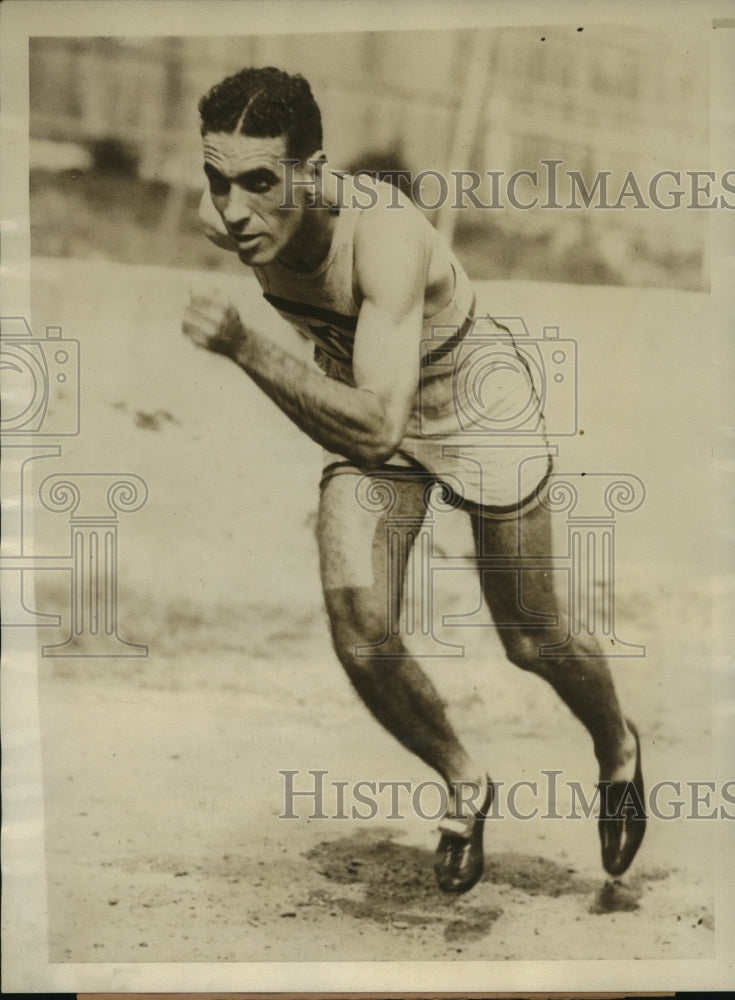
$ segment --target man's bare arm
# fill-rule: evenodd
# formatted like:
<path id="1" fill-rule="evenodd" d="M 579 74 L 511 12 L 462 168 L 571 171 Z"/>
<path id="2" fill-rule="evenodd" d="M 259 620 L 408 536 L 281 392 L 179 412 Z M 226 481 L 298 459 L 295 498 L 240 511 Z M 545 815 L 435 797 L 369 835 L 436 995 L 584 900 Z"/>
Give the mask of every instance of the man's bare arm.
<path id="1" fill-rule="evenodd" d="M 356 239 L 356 263 L 363 299 L 356 332 L 353 364 L 354 388 L 318 373 L 270 341 L 266 334 L 242 323 L 235 310 L 201 299 L 191 303 L 184 321 L 184 330 L 196 344 L 225 354 L 235 360 L 296 425 L 318 443 L 366 469 L 377 468 L 394 452 L 403 436 L 418 382 L 419 351 L 427 261 L 423 234 L 417 221 L 389 213 L 387 217 L 377 209 L 373 217 L 367 213 L 361 218 Z"/>

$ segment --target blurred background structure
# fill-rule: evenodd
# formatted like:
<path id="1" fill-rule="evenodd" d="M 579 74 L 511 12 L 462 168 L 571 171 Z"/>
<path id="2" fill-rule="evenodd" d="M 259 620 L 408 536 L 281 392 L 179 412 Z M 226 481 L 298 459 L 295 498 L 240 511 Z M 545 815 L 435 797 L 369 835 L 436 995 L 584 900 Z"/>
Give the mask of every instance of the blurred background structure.
<path id="1" fill-rule="evenodd" d="M 440 171 L 539 171 L 539 189 L 518 183 L 518 197 L 545 196 L 546 160 L 560 160 L 558 202 L 569 203 L 562 172 L 579 171 L 589 187 L 598 171 L 610 171 L 610 201 L 616 200 L 629 170 L 634 172 L 646 199 L 648 181 L 656 172 L 707 169 L 709 83 L 707 49 L 684 34 L 631 27 L 570 27 L 230 37 L 102 38 L 37 38 L 32 40 L 30 93 L 32 250 L 35 254 L 108 258 L 122 261 L 232 270 L 241 267 L 235 258 L 207 245 L 197 231 L 196 205 L 202 186 L 197 100 L 214 82 L 246 65 L 274 65 L 307 76 L 323 113 L 326 147 L 332 166 Z M 503 196 L 504 208 L 429 212 L 449 236 L 468 271 L 474 278 L 513 278 L 703 289 L 708 288 L 708 213 L 702 209 L 636 209 L 630 197 L 622 210 L 515 208 Z M 489 192 L 481 186 L 476 193 L 487 204 Z"/>

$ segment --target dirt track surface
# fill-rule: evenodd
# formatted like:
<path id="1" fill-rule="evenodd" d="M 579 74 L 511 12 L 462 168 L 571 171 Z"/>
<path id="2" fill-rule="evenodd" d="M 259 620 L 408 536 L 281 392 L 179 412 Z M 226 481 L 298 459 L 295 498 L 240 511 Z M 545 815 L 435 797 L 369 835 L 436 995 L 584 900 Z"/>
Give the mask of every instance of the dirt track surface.
<path id="1" fill-rule="evenodd" d="M 403 799 L 402 820 L 390 820 L 386 794 L 374 820 L 309 819 L 310 800 L 296 800 L 297 820 L 284 820 L 284 770 L 298 770 L 297 787 L 307 788 L 310 768 L 325 770 L 330 781 L 430 781 L 434 776 L 379 728 L 356 698 L 333 655 L 321 607 L 313 529 L 319 456 L 234 370 L 181 342 L 176 323 L 189 278 L 165 278 L 155 272 L 88 264 L 36 262 L 33 324 L 57 323 L 82 342 L 84 389 L 83 435 L 66 443 L 62 468 L 135 472 L 150 485 L 149 504 L 120 525 L 121 636 L 150 646 L 146 659 L 43 659 L 40 668 L 51 960 L 57 962 L 160 962 L 709 957 L 713 954 L 712 822 L 652 821 L 638 861 L 619 884 L 607 883 L 601 870 L 595 820 L 498 819 L 487 823 L 485 878 L 470 894 L 454 899 L 437 893 L 431 869 L 437 822 L 417 816 Z M 701 542 L 694 531 L 675 548 L 684 572 L 654 561 L 671 543 L 655 540 L 638 562 L 635 545 L 621 546 L 618 611 L 619 634 L 647 646 L 646 658 L 613 661 L 619 693 L 641 730 L 647 782 L 710 778 L 709 612 L 707 595 L 693 570 Z M 506 664 L 490 624 L 474 631 L 461 662 L 438 660 L 428 667 L 466 741 L 498 781 L 547 783 L 543 770 L 557 769 L 591 795 L 596 777 L 588 736 L 542 683 Z M 650 512 L 630 530 L 644 538 L 665 507 L 671 457 L 635 440 L 621 453 L 600 416 L 600 451 L 616 468 L 647 468 Z M 596 292 L 607 297 L 601 324 L 645 322 L 633 292 L 585 289 L 571 313 L 584 316 Z M 66 599 L 62 575 L 49 572 L 37 596 L 44 611 Z M 465 526 L 455 518 L 437 533 L 438 546 L 466 547 Z M 668 308 L 693 317 L 702 306 L 698 296 L 681 296 Z M 696 433 L 688 427 L 676 439 L 696 467 Z M 445 607 L 464 606 L 472 590 L 447 592 Z M 57 522 L 37 522 L 38 539 L 58 537 Z M 87 296 L 90 280 L 108 290 L 109 302 Z M 548 292 L 557 320 L 564 318 L 562 293 Z M 519 792 L 520 809 L 534 805 Z M 59 641 L 48 628 L 41 641 Z M 561 789 L 560 812 L 570 803 Z"/>
<path id="2" fill-rule="evenodd" d="M 449 899 L 436 892 L 431 867 L 436 825 L 400 806 L 404 821 L 388 821 L 389 797 L 380 795 L 381 813 L 374 821 L 309 820 L 313 799 L 293 800 L 298 820 L 279 819 L 285 808 L 282 769 L 303 769 L 296 782 L 300 791 L 312 787 L 306 768 L 329 769 L 328 781 L 364 777 L 418 782 L 432 778 L 374 728 L 332 661 L 301 671 L 299 688 L 290 695 L 266 680 L 278 661 L 262 664 L 252 684 L 243 683 L 239 655 L 207 641 L 210 670 L 199 678 L 196 653 L 174 654 L 156 679 L 139 671 L 103 680 L 87 667 L 54 667 L 42 684 L 48 786 L 51 940 L 56 961 L 200 961 L 430 959 L 690 957 L 711 955 L 713 922 L 708 874 L 710 824 L 653 823 L 638 862 L 620 884 L 607 883 L 599 866 L 595 820 L 487 821 L 487 870 L 482 883 L 466 896 Z M 566 747 L 559 753 L 552 738 L 534 735 L 518 718 L 513 725 L 492 719 L 497 775 L 546 783 L 538 764 L 564 768 L 592 792 L 592 765 L 581 766 L 586 740 L 548 698 L 540 696 L 529 715 L 539 723 L 543 713 Z M 464 712 L 456 699 L 453 714 L 480 744 L 486 706 Z M 648 738 L 648 774 L 664 773 L 673 746 L 657 748 Z M 330 671 L 329 709 L 320 677 Z M 325 813 L 336 814 L 335 798 L 326 794 Z M 519 796 L 518 809 L 531 808 L 530 799 Z"/>

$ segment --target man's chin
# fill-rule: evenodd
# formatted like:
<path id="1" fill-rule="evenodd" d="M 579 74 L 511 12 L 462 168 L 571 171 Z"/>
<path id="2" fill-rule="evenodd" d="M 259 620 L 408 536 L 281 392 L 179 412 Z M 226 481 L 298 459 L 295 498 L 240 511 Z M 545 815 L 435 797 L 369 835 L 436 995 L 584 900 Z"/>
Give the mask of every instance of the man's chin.
<path id="1" fill-rule="evenodd" d="M 250 267 L 259 266 L 263 266 L 273 261 L 277 255 L 277 249 L 270 247 L 265 247 L 255 246 L 251 248 L 241 246 L 238 252 L 238 257 L 242 263 Z"/>

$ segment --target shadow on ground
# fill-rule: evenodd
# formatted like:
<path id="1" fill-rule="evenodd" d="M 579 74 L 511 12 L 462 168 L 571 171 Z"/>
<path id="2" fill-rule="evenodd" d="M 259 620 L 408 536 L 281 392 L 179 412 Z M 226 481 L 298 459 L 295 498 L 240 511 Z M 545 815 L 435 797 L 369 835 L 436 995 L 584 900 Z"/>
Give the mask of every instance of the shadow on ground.
<path id="1" fill-rule="evenodd" d="M 479 885 L 469 893 L 460 896 L 442 895 L 436 888 L 432 868 L 433 854 L 427 849 L 399 843 L 383 831 L 360 832 L 352 836 L 318 844 L 304 855 L 327 882 L 325 886 L 311 891 L 308 905 L 398 928 L 444 925 L 444 937 L 448 942 L 476 940 L 488 934 L 494 923 L 503 913 L 502 901 L 516 902 L 518 896 L 577 896 L 584 909 L 594 915 L 637 910 L 648 882 L 666 878 L 668 873 L 656 870 L 644 871 L 625 881 L 607 881 L 582 876 L 573 869 L 542 857 L 508 852 L 494 855 L 486 860 L 485 872 Z"/>

